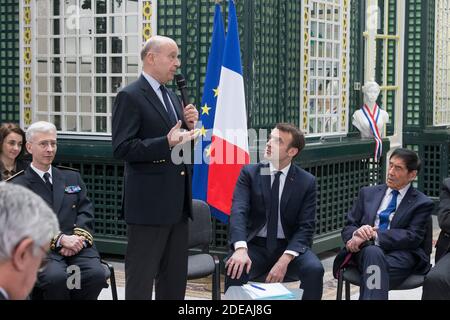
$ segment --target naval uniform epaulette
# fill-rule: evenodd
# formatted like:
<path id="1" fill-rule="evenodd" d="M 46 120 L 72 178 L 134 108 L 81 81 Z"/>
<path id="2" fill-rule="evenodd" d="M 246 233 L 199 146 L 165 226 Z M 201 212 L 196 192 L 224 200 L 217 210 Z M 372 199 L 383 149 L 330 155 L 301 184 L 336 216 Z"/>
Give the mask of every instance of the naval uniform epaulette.
<path id="1" fill-rule="evenodd" d="M 69 170 L 77 172 L 79 172 L 79 169 L 69 167 L 57 165 L 56 167 L 59 169 L 65 170 Z"/>

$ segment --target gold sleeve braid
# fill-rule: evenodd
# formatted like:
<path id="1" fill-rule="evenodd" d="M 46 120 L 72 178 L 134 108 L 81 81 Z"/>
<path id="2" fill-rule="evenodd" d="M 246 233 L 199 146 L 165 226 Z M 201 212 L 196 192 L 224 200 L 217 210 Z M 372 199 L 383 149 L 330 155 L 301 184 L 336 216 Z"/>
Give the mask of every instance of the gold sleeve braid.
<path id="1" fill-rule="evenodd" d="M 63 234 L 64 233 L 60 232 L 58 234 L 53 237 L 51 241 L 50 248 L 52 251 L 56 251 L 57 249 L 57 245 L 58 241 Z"/>
<path id="2" fill-rule="evenodd" d="M 75 235 L 84 237 L 86 240 L 89 246 L 92 246 L 93 244 L 93 237 L 87 230 L 77 227 L 73 229 L 73 231 Z"/>

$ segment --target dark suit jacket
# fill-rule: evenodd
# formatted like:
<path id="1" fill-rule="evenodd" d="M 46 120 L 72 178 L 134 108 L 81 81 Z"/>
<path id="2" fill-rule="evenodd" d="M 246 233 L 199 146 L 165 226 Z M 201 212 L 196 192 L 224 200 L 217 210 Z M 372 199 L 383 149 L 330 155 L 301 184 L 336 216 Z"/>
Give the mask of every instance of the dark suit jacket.
<path id="1" fill-rule="evenodd" d="M 280 203 L 280 218 L 285 236 L 288 241 L 287 250 L 303 253 L 311 247 L 315 226 L 316 204 L 316 180 L 314 176 L 292 163 L 288 173 L 285 183 Z M 249 241 L 254 238 L 267 222 L 270 208 L 271 175 L 261 175 L 261 168 L 268 168 L 268 164 L 259 163 L 245 166 L 241 171 L 234 192 L 230 220 L 230 246 L 237 241 Z"/>
<path id="2" fill-rule="evenodd" d="M 0 300 L 7 300 L 5 296 L 3 295 L 1 291 L 0 292 Z"/>
<path id="3" fill-rule="evenodd" d="M 410 251 L 416 255 L 421 263 L 418 264 L 418 269 L 425 268 L 429 263 L 429 257 L 421 246 L 426 233 L 426 227 L 433 210 L 433 202 L 425 195 L 411 186 L 399 206 L 390 224 L 390 229 L 384 231 L 378 232 L 379 246 L 386 252 L 397 250 L 406 250 Z M 352 238 L 353 232 L 361 226 L 366 225 L 374 226 L 376 214 L 384 196 L 387 188 L 386 184 L 376 186 L 364 187 L 360 190 L 357 200 L 347 216 L 347 222 L 342 231 L 342 238 L 345 243 Z"/>
<path id="4" fill-rule="evenodd" d="M 439 206 L 438 213 L 438 220 L 441 231 L 438 240 L 436 244 L 436 254 L 435 258 L 436 262 L 445 254 L 450 251 L 450 178 L 448 178 L 443 181 L 441 189 Z"/>
<path id="5" fill-rule="evenodd" d="M 171 150 L 168 143 L 167 135 L 171 128 L 167 112 L 156 94 L 146 79 L 141 75 L 139 79 L 119 92 L 114 103 L 112 117 L 112 142 L 114 157 L 125 161 L 123 205 L 125 220 L 128 224 L 155 225 L 164 225 L 179 222 L 183 212 L 191 216 L 192 209 L 191 186 L 190 182 L 191 176 L 189 168 L 183 164 L 174 164 L 171 160 Z M 170 98 L 176 110 L 179 119 L 183 119 L 183 125 L 186 129 L 182 107 L 179 99 L 174 93 L 168 90 Z"/>
<path id="6" fill-rule="evenodd" d="M 52 167 L 53 199 L 49 198 L 50 194 L 44 182 L 34 170 L 29 166 L 24 173 L 11 179 L 10 182 L 22 185 L 40 196 L 50 205 L 57 216 L 60 227 L 60 231 L 69 235 L 73 234 L 73 229 L 76 227 L 84 229 L 93 235 L 94 225 L 94 211 L 91 202 L 88 198 L 86 192 L 86 187 L 79 173 L 73 170 L 67 169 L 59 169 L 53 166 Z M 94 246 L 89 248 L 85 248 L 78 253 L 78 256 L 89 257 L 100 257 Z M 64 257 L 54 252 L 51 253 L 53 259 L 63 259 Z M 82 189 L 79 191 L 71 191 L 69 186 L 78 186 Z"/>

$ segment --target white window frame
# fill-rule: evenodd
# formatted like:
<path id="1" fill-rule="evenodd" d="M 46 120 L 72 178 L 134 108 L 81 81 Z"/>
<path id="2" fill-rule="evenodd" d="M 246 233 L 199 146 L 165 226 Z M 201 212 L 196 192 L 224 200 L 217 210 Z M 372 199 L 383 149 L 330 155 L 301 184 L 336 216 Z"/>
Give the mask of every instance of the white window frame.
<path id="1" fill-rule="evenodd" d="M 143 5 L 151 4 L 152 14 L 151 29 L 156 31 L 156 2 L 142 1 L 130 1 L 137 6 L 136 11 L 130 13 L 127 7 L 128 0 L 121 1 L 120 13 L 111 13 L 110 6 L 112 5 L 110 0 L 106 1 L 106 13 L 99 14 L 95 13 L 97 1 L 91 0 L 91 11 L 88 15 L 83 9 L 76 13 L 75 8 L 80 8 L 84 0 L 60 0 L 60 16 L 53 16 L 53 0 L 30 0 L 32 39 L 31 43 L 32 61 L 31 105 L 25 107 L 23 98 L 21 96 L 21 119 L 24 128 L 32 121 L 43 120 L 54 122 L 54 116 L 60 116 L 61 130 L 57 131 L 69 137 L 91 136 L 106 137 L 111 136 L 111 116 L 113 101 L 118 90 L 138 78 L 142 68 L 142 63 L 140 57 L 140 45 L 144 43 L 143 34 Z M 71 35 L 66 23 L 83 23 L 83 19 L 89 19 L 92 24 L 91 34 L 83 34 L 84 39 L 88 38 L 92 41 L 88 53 L 81 54 L 80 42 L 82 26 L 74 29 L 75 33 Z M 75 73 L 66 72 L 66 61 L 70 57 L 66 55 L 66 40 L 68 36 L 75 40 L 75 55 L 71 56 L 77 60 Z M 53 87 L 54 75 L 53 71 L 54 65 L 51 61 L 53 57 L 61 58 L 60 67 L 61 72 L 55 75 L 61 77 L 61 93 L 54 92 Z M 107 33 L 96 34 L 96 18 L 107 18 Z M 106 93 L 96 93 L 96 80 L 97 76 L 106 77 Z M 91 61 L 91 73 L 85 74 L 81 73 L 80 59 L 88 57 Z M 114 36 L 120 38 L 122 43 L 122 49 L 120 53 L 111 53 L 111 43 Z M 106 57 L 106 73 L 96 73 L 96 57 L 101 58 Z M 96 53 L 97 49 L 95 38 L 104 37 L 106 41 L 106 53 Z M 115 57 L 121 58 L 121 73 L 111 73 L 112 64 L 110 60 Z M 47 35 L 38 34 L 38 21 L 41 17 L 47 19 Z M 97 97 L 106 97 L 106 108 L 97 113 L 96 101 Z M 112 20 L 121 20 L 121 32 L 110 33 Z M 90 79 L 90 92 L 81 92 L 80 79 Z M 75 107 L 68 112 L 66 108 L 66 97 L 73 97 L 76 102 Z M 53 54 L 53 40 L 57 36 L 60 40 L 60 54 Z M 131 54 L 127 47 L 128 37 L 135 37 L 136 47 Z M 104 117 L 102 124 L 106 131 L 96 132 L 96 117 Z M 75 88 L 71 87 L 70 93 L 66 87 L 66 81 L 70 75 L 76 79 Z M 40 1 L 47 1 L 47 15 L 43 17 L 38 7 Z M 54 111 L 53 96 L 61 96 L 60 111 Z M 47 42 L 46 54 L 39 53 L 38 41 L 43 40 Z M 38 63 L 39 59 L 47 59 L 46 72 L 40 72 Z M 53 19 L 59 19 L 59 35 L 53 35 Z M 90 131 L 82 131 L 81 116 L 88 120 Z M 121 78 L 119 88 L 114 92 L 112 86 L 113 77 Z M 90 110 L 83 111 L 80 102 L 89 99 L 91 106 Z M 127 72 L 126 58 L 134 59 L 132 69 Z M 75 131 L 71 131 L 65 117 L 72 117 L 72 124 L 75 124 Z M 31 109 L 31 121 L 25 124 L 26 109 Z M 47 97 L 47 107 L 38 104 L 41 97 Z M 127 24 L 134 29 L 130 32 L 126 31 L 127 18 L 134 22 Z M 46 91 L 39 92 L 39 86 L 45 87 L 41 81 L 46 80 Z M 21 36 L 21 52 L 23 52 L 23 36 Z M 72 10 L 68 10 L 68 5 L 76 5 Z M 21 15 L 25 5 L 22 2 Z M 23 69 L 23 63 L 21 59 L 21 72 Z M 21 33 L 23 33 L 21 19 Z M 67 22 L 68 18 L 73 20 Z M 134 23 L 138 23 L 135 28 Z M 23 82 L 21 77 L 21 87 Z"/>
<path id="2" fill-rule="evenodd" d="M 450 38 L 450 0 L 436 0 L 436 5 L 435 30 L 440 30 L 439 32 L 435 32 L 435 45 L 434 74 L 434 103 L 433 122 L 434 126 L 450 126 Z"/>
<path id="3" fill-rule="evenodd" d="M 302 17 L 304 18 L 301 31 L 304 39 L 301 44 L 302 59 L 301 72 L 300 127 L 308 137 L 335 136 L 342 136 L 348 133 L 348 119 L 349 73 L 350 19 L 349 15 L 350 9 L 350 2 L 344 7 L 344 0 L 336 0 L 332 2 L 323 0 L 308 0 L 302 2 Z M 325 20 L 328 13 L 327 8 L 331 7 L 331 20 L 324 21 L 317 14 L 313 15 L 314 10 L 319 10 L 323 6 L 325 10 Z M 313 72 L 312 66 L 316 65 L 316 72 L 319 71 L 319 66 L 323 63 L 324 65 L 321 75 Z M 312 132 L 309 125 L 311 120 L 315 121 L 314 125 L 318 132 Z M 319 26 L 323 23 L 324 38 L 319 37 Z M 330 124 L 330 130 L 325 130 L 326 122 L 335 123 L 335 131 Z M 323 39 L 323 55 L 319 56 L 319 43 Z M 326 74 L 326 64 L 331 64 L 331 75 Z M 331 46 L 331 58 L 327 56 L 327 46 Z M 339 9 L 338 16 L 338 21 L 336 21 L 334 9 Z M 336 27 L 339 28 L 338 39 L 334 37 Z M 335 55 L 335 47 L 339 45 L 339 55 Z M 336 63 L 338 64 L 337 73 L 333 75 Z M 347 22 L 347 30 L 344 30 L 344 18 Z M 331 27 L 332 37 L 327 37 Z M 311 46 L 313 40 L 317 50 Z M 322 84 L 322 92 L 317 91 Z M 312 111 L 311 106 L 314 102 L 315 107 Z M 315 33 L 313 29 L 318 29 Z M 336 112 L 331 112 L 332 108 Z"/>

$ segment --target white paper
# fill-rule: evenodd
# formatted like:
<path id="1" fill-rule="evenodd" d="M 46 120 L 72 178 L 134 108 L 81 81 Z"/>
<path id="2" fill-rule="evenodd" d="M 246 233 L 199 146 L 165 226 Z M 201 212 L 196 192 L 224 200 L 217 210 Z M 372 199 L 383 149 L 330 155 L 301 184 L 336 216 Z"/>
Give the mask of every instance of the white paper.
<path id="1" fill-rule="evenodd" d="M 280 283 L 251 283 L 243 285 L 244 290 L 249 294 L 252 299 L 291 299 L 296 298 L 294 294 Z"/>

